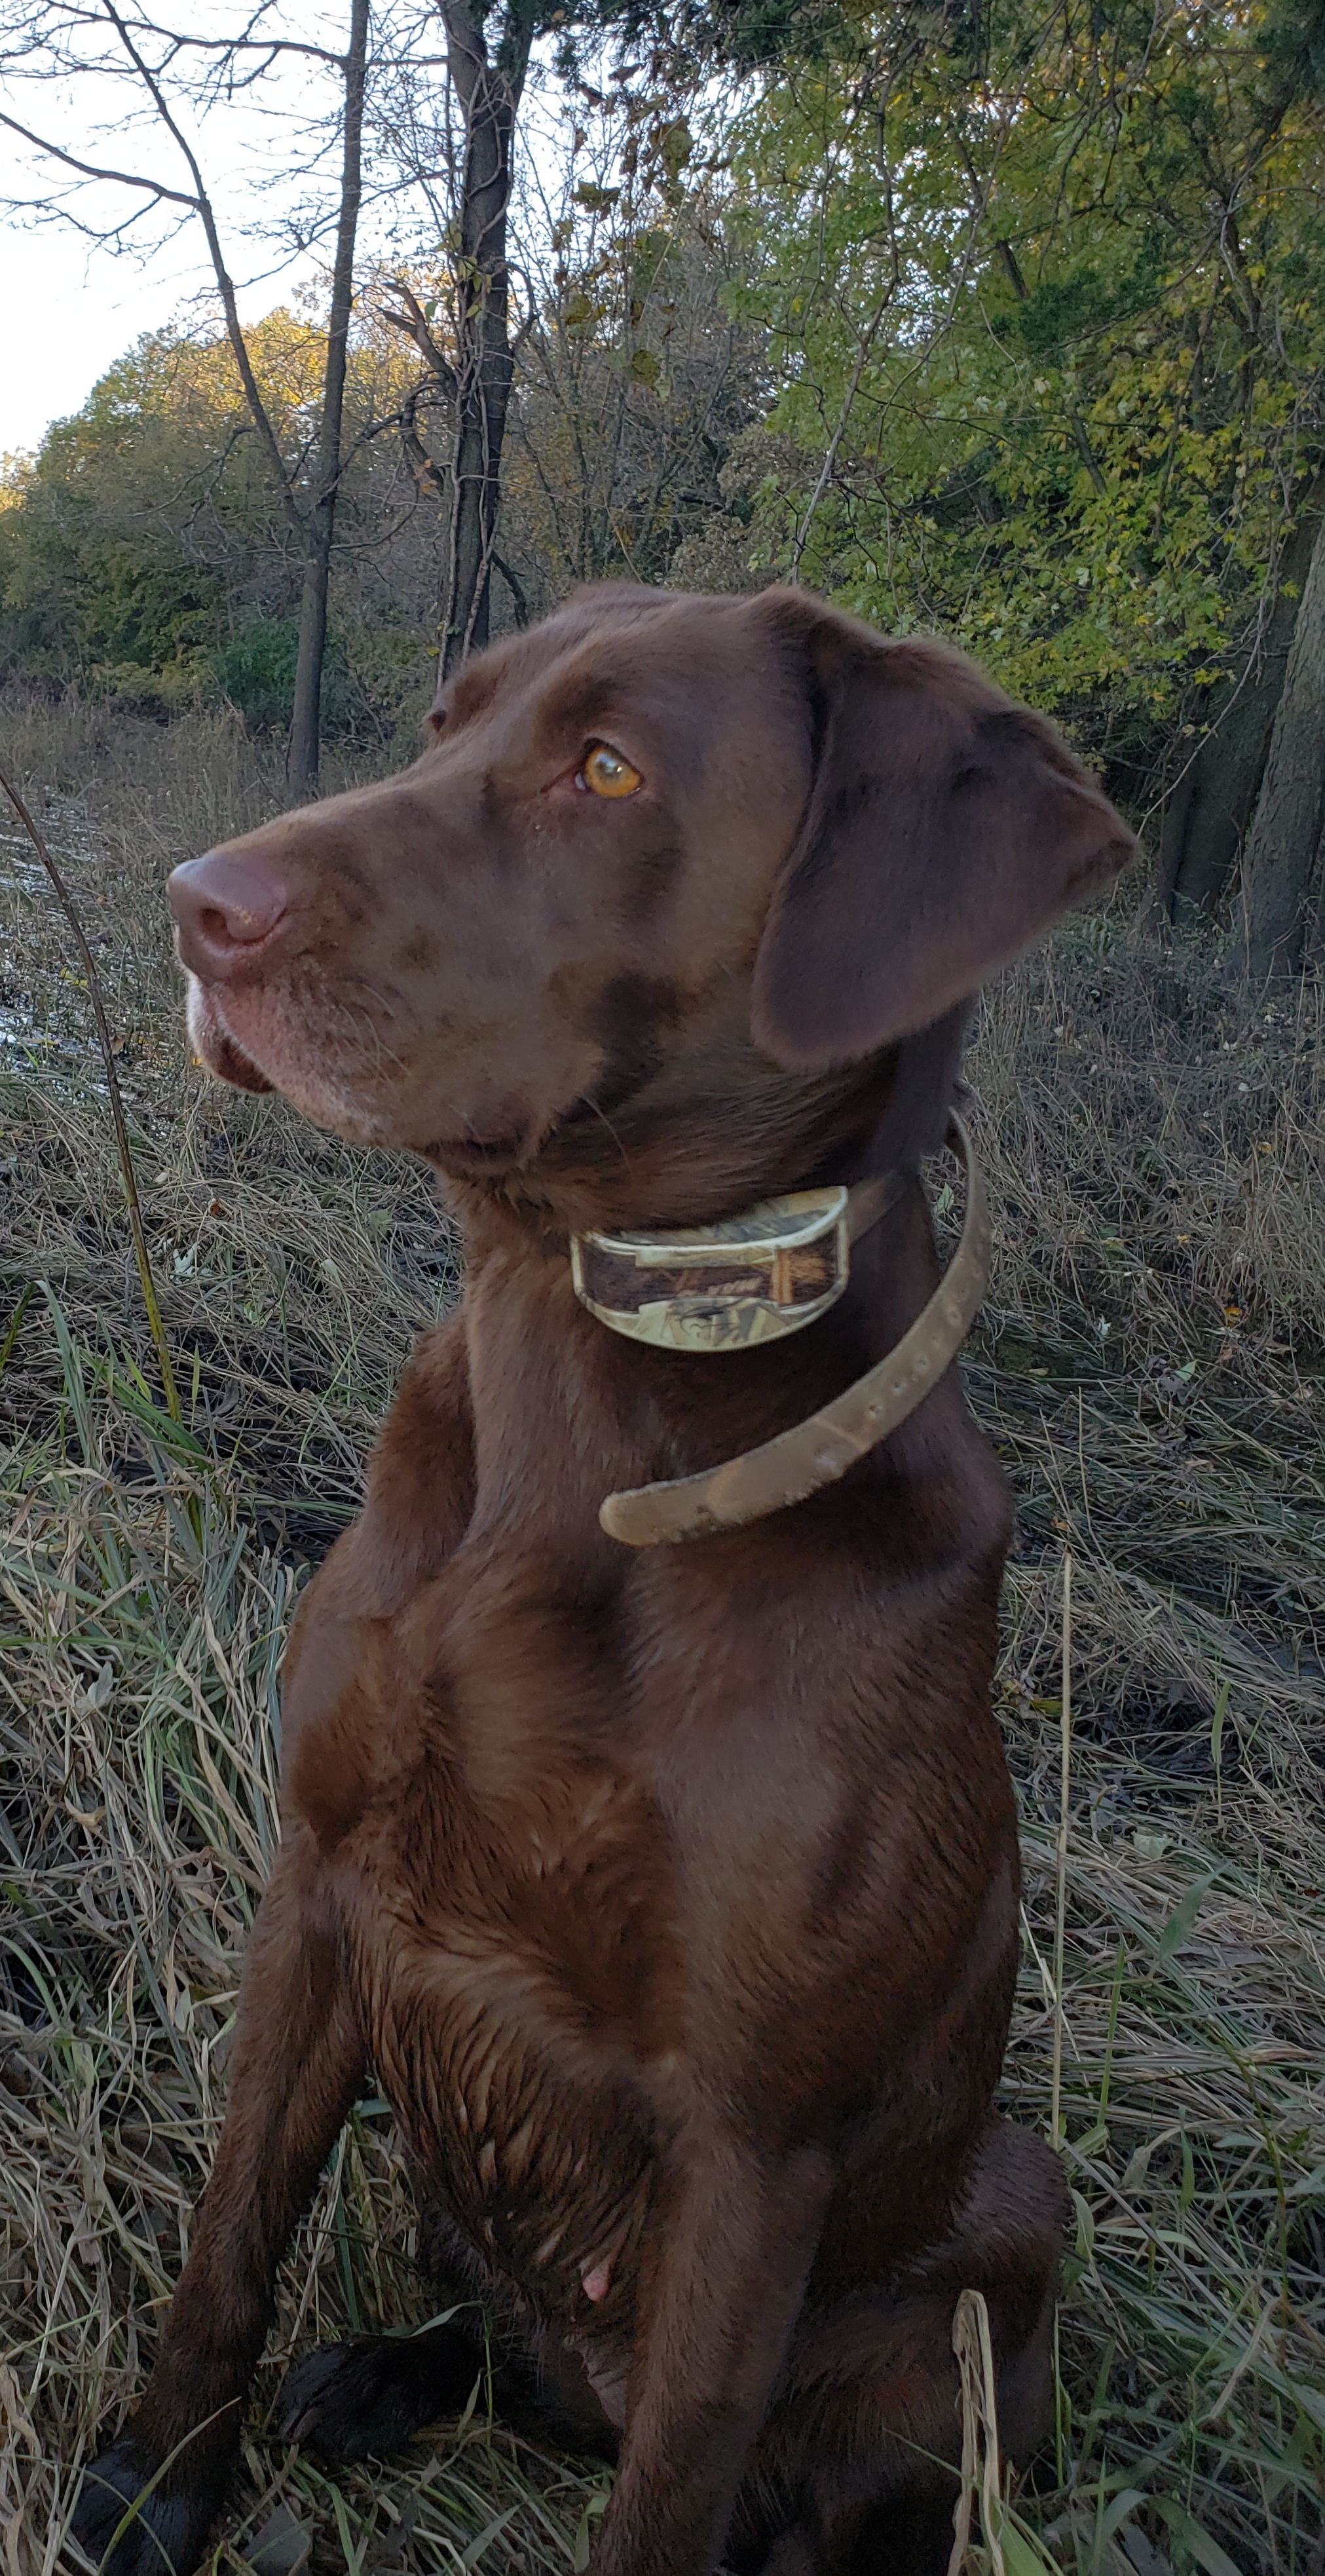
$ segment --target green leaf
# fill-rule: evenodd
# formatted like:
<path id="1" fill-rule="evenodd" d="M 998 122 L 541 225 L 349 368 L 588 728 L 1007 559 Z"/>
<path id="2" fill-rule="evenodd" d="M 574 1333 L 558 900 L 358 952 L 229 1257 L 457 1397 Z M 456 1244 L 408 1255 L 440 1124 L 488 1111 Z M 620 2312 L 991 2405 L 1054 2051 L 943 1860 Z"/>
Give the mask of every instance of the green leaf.
<path id="1" fill-rule="evenodd" d="M 93 1358 L 91 1365 L 94 1374 L 109 1396 L 169 1455 L 179 1463 L 193 1467 L 204 1467 L 212 1463 L 205 1446 L 186 1425 L 176 1422 L 155 1404 L 148 1393 L 139 1391 L 126 1375 L 111 1362 Z"/>
<path id="2" fill-rule="evenodd" d="M 675 180 L 692 158 L 694 147 L 692 132 L 687 119 L 683 116 L 673 120 L 663 127 L 657 138 L 657 149 L 669 178 Z"/>
<path id="3" fill-rule="evenodd" d="M 1189 2549 L 1205 2576 L 1239 2576 L 1239 2572 L 1230 2558 L 1181 2503 L 1175 2499 L 1156 2495 L 1148 2499 L 1154 2510 L 1159 2513 L 1175 2536 Z"/>
<path id="4" fill-rule="evenodd" d="M 1097 2545 L 1101 2546 L 1111 2540 L 1139 2506 L 1149 2501 L 1144 2492 L 1133 2488 L 1125 2488 L 1112 2498 L 1097 2527 L 1094 2537 Z"/>
<path id="5" fill-rule="evenodd" d="M 1215 1698 L 1211 1730 L 1211 1752 L 1212 1764 L 1218 1781 L 1222 1773 L 1222 1750 L 1224 1729 L 1230 1694 L 1230 1684 L 1224 1679 L 1218 1686 Z"/>
<path id="6" fill-rule="evenodd" d="M 573 2553 L 573 2567 L 577 2576 L 582 2576 L 589 2565 L 591 2523 L 602 2516 L 606 2509 L 608 2498 L 604 2492 L 595 2492 L 588 2497 L 577 2528 Z"/>
<path id="7" fill-rule="evenodd" d="M 1172 1912 L 1155 1945 L 1156 1962 L 1170 1958 L 1179 1950 L 1192 1931 L 1203 1900 L 1218 1874 L 1217 1870 L 1211 1870 L 1192 1883 Z"/>
<path id="8" fill-rule="evenodd" d="M 647 349 L 639 348 L 632 353 L 629 364 L 629 373 L 632 379 L 650 388 L 656 387 L 660 381 L 661 369 L 659 361 L 655 355 Z"/>
<path id="9" fill-rule="evenodd" d="M 991 2517 L 995 2526 L 989 2537 L 997 2537 L 1008 2576 L 1060 2576 L 1059 2562 L 1047 2552 L 1037 2537 L 1020 2521 L 1014 2519 L 1006 2507 L 1001 2507 Z"/>
<path id="10" fill-rule="evenodd" d="M 2 1341 L 0 1341 L 0 1374 L 4 1369 L 12 1353 L 34 1292 L 33 1286 L 30 1282 L 23 1290 L 12 1313 Z"/>
<path id="11" fill-rule="evenodd" d="M 95 1426 L 82 1365 L 82 1354 L 73 1341 L 63 1310 L 48 1281 L 42 1279 L 39 1284 L 46 1299 L 61 1363 L 66 1394 L 85 1464 L 95 1466 L 97 1453 Z"/>
<path id="12" fill-rule="evenodd" d="M 514 2517 L 519 2508 L 518 2502 L 506 2508 L 491 2520 L 465 2550 L 460 2563 L 467 2572 L 477 2567 L 491 2542 L 504 2530 Z"/>

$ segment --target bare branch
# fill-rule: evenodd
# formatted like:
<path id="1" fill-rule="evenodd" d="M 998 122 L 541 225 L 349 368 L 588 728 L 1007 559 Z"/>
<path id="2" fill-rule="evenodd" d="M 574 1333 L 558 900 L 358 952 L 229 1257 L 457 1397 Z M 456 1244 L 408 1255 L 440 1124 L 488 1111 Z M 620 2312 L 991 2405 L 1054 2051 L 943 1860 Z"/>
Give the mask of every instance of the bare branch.
<path id="1" fill-rule="evenodd" d="M 170 188 L 164 184 L 140 175 L 84 162 L 54 142 L 37 134 L 6 113 L 0 110 L 0 124 L 23 138 L 43 154 L 88 179 L 113 183 L 142 190 L 159 200 L 176 204 L 192 212 L 200 212 L 200 199 L 196 196 Z"/>
<path id="2" fill-rule="evenodd" d="M 448 498 L 448 486 L 443 472 L 425 446 L 417 426 L 417 408 L 421 388 L 415 390 L 406 400 L 399 417 L 403 447 L 420 493 L 427 489 L 441 502 Z"/>
<path id="3" fill-rule="evenodd" d="M 346 56 L 336 51 L 286 37 L 213 37 L 197 36 L 164 27 L 152 20 L 135 15 L 134 28 L 141 33 L 159 36 L 177 52 L 187 51 L 225 56 L 254 52 L 264 54 L 272 59 L 287 54 L 306 57 L 343 73 Z M 262 12 L 258 11 L 249 23 L 255 25 Z"/>
<path id="4" fill-rule="evenodd" d="M 430 369 L 451 399 L 456 399 L 459 389 L 455 370 L 438 345 L 417 297 L 404 281 L 396 280 L 393 287 L 405 308 L 404 313 L 396 313 L 386 307 L 379 308 L 381 319 L 404 332 L 414 343 L 427 362 Z"/>
<path id="5" fill-rule="evenodd" d="M 259 388 L 239 318 L 235 287 L 225 262 L 216 219 L 196 155 L 170 109 L 156 74 L 138 49 L 129 28 L 113 0 L 104 0 L 105 13 L 149 96 L 160 119 L 182 155 L 193 182 L 193 203 L 202 224 L 225 317 L 227 334 L 249 407 L 269 462 L 282 509 L 293 528 L 302 532 L 304 521 L 295 498 L 294 489 Z"/>

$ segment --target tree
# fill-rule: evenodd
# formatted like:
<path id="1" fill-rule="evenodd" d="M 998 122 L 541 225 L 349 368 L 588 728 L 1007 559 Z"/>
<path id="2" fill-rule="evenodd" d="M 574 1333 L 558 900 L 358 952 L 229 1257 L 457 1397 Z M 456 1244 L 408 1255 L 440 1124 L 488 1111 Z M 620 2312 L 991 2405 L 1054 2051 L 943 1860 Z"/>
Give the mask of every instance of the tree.
<path id="1" fill-rule="evenodd" d="M 1016 690 L 1057 711 L 1140 818 L 1181 781 L 1212 717 L 1252 714 L 1247 688 L 1277 656 L 1276 601 L 1291 598 L 1293 540 L 1325 458 L 1325 207 L 1320 182 L 1325 11 L 1310 5 L 1056 0 L 1046 13 L 1018 0 L 945 10 L 768 10 L 761 3 L 721 13 L 763 68 L 730 136 L 749 265 L 741 310 L 767 330 L 782 389 L 763 436 L 747 439 L 730 485 L 751 566 L 800 574 L 885 625 L 952 631 Z M 1196 880 L 1205 855 L 1187 848 L 1175 873 Z"/>
<path id="2" fill-rule="evenodd" d="M 1250 597 L 1244 632 L 1234 638 L 1226 672 L 1212 685 L 1193 693 L 1192 722 L 1179 728 L 1170 745 L 1163 796 L 1158 891 L 1161 912 L 1176 924 L 1187 925 L 1217 914 L 1240 875 L 1244 844 L 1264 774 L 1267 750 L 1285 679 L 1301 595 L 1325 508 L 1325 475 L 1318 475 L 1297 504 L 1297 520 L 1266 567 L 1261 589 Z"/>
<path id="3" fill-rule="evenodd" d="M 516 358 L 510 323 L 511 295 L 508 234 L 514 179 L 517 123 L 534 41 L 551 27 L 566 28 L 573 12 L 544 0 L 505 0 L 490 12 L 471 0 L 437 0 L 446 40 L 450 92 L 441 126 L 416 110 L 396 118 L 397 133 L 411 136 L 415 176 L 438 166 L 447 174 L 449 200 L 443 214 L 444 314 L 400 280 L 385 316 L 411 339 L 424 363 L 434 402 L 450 429 L 445 484 L 450 500 L 445 577 L 439 622 L 441 668 L 445 675 L 489 639 L 503 455 Z M 443 479 L 418 434 L 416 406 L 404 425 L 416 470 L 436 487 Z M 458 135 L 450 119 L 458 111 Z"/>
<path id="4" fill-rule="evenodd" d="M 264 31 L 269 0 L 261 0 L 238 36 L 198 36 L 182 26 L 166 27 L 119 0 L 5 0 L 0 16 L 0 76 L 11 104 L 29 87 L 73 83 L 76 94 L 108 104 L 102 120 L 122 127 L 128 118 L 108 115 L 109 102 L 124 95 L 147 116 L 170 159 L 158 169 L 123 167 L 74 152 L 5 107 L 0 121 L 36 158 L 33 188 L 7 198 L 9 208 L 40 220 L 66 219 L 92 240 L 116 248 L 138 239 L 144 214 L 201 227 L 240 384 L 304 576 L 289 771 L 296 794 L 312 794 L 317 783 L 327 623 L 327 590 L 341 472 L 344 386 L 362 180 L 362 139 L 369 25 L 368 0 L 352 0 L 345 53 Z M 341 149 L 334 209 L 335 245 L 328 330 L 310 491 L 306 446 L 287 460 L 273 427 L 241 328 L 236 289 L 193 129 L 241 92 L 248 96 L 293 60 L 331 75 L 339 99 L 335 118 L 313 127 L 310 173 L 318 173 L 338 125 Z M 118 202 L 113 216 L 101 211 L 95 193 L 109 189 Z M 328 222 L 323 209 L 304 230 L 316 239 Z"/>
<path id="5" fill-rule="evenodd" d="M 242 389 L 304 577 L 289 772 L 297 793 L 311 792 L 316 780 L 330 572 L 344 463 L 342 411 L 366 125 L 395 169 L 391 189 L 419 192 L 445 282 L 441 299 L 419 294 L 410 275 L 398 276 L 387 316 L 412 342 L 425 370 L 394 416 L 415 474 L 448 501 L 446 564 L 439 618 L 442 668 L 448 672 L 490 633 L 493 570 L 503 569 L 519 615 L 522 588 L 496 550 L 503 460 L 518 352 L 535 319 L 532 294 L 515 329 L 508 241 L 520 110 L 536 40 L 555 31 L 563 76 L 580 77 L 572 30 L 588 27 L 593 48 L 635 24 L 639 11 L 587 1 L 577 8 L 552 0 L 436 0 L 445 38 L 441 96 L 420 18 L 393 26 L 369 65 L 369 0 L 353 0 L 345 53 L 266 31 L 270 0 L 264 0 L 237 35 L 197 37 L 146 18 L 139 0 L 0 0 L 9 35 L 0 60 L 13 94 L 26 82 L 76 76 L 93 85 L 131 81 L 183 168 L 181 178 L 83 159 L 14 113 L 3 119 L 36 155 L 43 178 L 25 202 L 30 214 L 67 215 L 104 242 L 123 240 L 133 215 L 101 221 L 55 196 L 51 174 L 64 171 L 83 189 L 109 186 L 145 207 L 202 225 Z M 311 130 L 309 169 L 319 173 L 338 134 L 341 154 L 333 211 L 324 203 L 303 237 L 335 229 L 325 369 L 316 433 L 292 459 L 282 452 L 247 355 L 232 278 L 189 117 L 198 123 L 243 91 L 249 99 L 293 62 L 314 64 L 336 84 L 337 114 Z M 424 443 L 420 418 L 429 409 L 445 421 L 447 456 L 438 459 Z"/>
<path id="6" fill-rule="evenodd" d="M 299 660 L 299 613 L 305 577 L 261 451 L 220 321 L 150 334 L 105 373 L 78 414 L 48 430 L 37 458 L 18 464 L 0 495 L 0 671 L 38 674 L 165 712 L 220 691 L 260 730 L 289 732 Z M 428 653 L 436 599 L 435 529 L 392 438 L 371 432 L 398 415 L 414 383 L 406 349 L 368 311 L 354 317 L 347 354 L 341 469 L 321 712 L 325 736 L 379 737 L 422 712 L 433 685 Z M 326 331 L 321 317 L 279 308 L 244 333 L 247 357 L 282 456 L 297 457 L 317 416 L 326 372 Z"/>
<path id="7" fill-rule="evenodd" d="M 400 280 L 386 317 L 410 338 L 424 363 L 427 400 L 412 408 L 404 429 L 415 471 L 450 497 L 446 578 L 440 616 L 442 668 L 447 673 L 490 634 L 494 570 L 504 578 L 517 618 L 524 616 L 525 588 L 497 543 L 503 466 L 519 364 L 526 366 L 520 397 L 521 442 L 526 464 L 532 460 L 528 430 L 536 412 L 547 424 L 553 379 L 568 402 L 552 398 L 560 429 L 574 440 L 572 383 L 608 312 L 587 274 L 605 260 L 633 278 L 614 346 L 626 368 L 599 379 L 640 396 L 650 388 L 651 352 L 635 344 L 628 306 L 652 295 L 662 261 L 672 255 L 691 135 L 681 102 L 700 65 L 662 44 L 659 20 L 643 66 L 627 59 L 628 40 L 644 31 L 647 10 L 622 0 L 507 0 L 490 12 L 470 0 L 439 0 L 458 133 L 429 124 L 414 105 L 394 118 L 395 143 L 409 133 L 416 179 L 439 167 L 449 176 L 449 199 L 441 219 L 443 292 L 427 297 Z M 532 238 L 512 262 L 520 113 L 536 43 L 555 32 L 558 80 L 572 107 L 572 165 L 597 126 L 594 176 L 572 170 L 568 204 L 553 212 L 541 181 L 526 212 Z M 625 410 L 619 398 L 595 428 L 592 483 L 617 489 L 609 459 L 621 462 Z M 619 549 L 568 548 L 553 541 L 569 578 L 619 563 Z M 439 465 L 420 432 L 420 408 L 440 416 L 446 427 L 447 462 Z M 512 324 L 512 278 L 522 286 L 525 312 Z M 571 283 L 577 249 L 583 252 L 585 275 Z M 584 244 L 596 223 L 605 239 Z"/>
<path id="8" fill-rule="evenodd" d="M 328 590 L 342 463 L 342 435 L 347 352 L 353 297 L 356 240 L 362 192 L 362 138 L 369 15 L 368 0 L 351 0 L 349 39 L 343 62 L 342 154 L 335 251 L 327 332 L 327 348 L 314 485 L 307 521 L 306 556 L 289 757 L 290 784 L 299 796 L 315 792 L 319 763 L 322 687 L 326 651 Z"/>
<path id="9" fill-rule="evenodd" d="M 609 575 L 708 582 L 707 538 L 730 453 L 769 395 L 759 343 L 724 309 L 734 267 L 723 233 L 720 180 L 681 186 L 683 142 L 659 99 L 638 85 L 614 84 L 598 110 L 580 93 L 546 92 L 536 150 L 537 203 L 516 204 L 515 252 L 534 318 L 517 348 L 505 447 L 495 620 L 539 614 L 576 582 Z M 300 567 L 264 467 L 223 327 L 152 333 L 107 372 L 77 416 L 48 432 L 39 456 L 13 478 L 0 519 L 0 670 L 40 672 L 160 713 L 221 690 L 257 729 L 288 726 L 297 661 Z M 324 726 L 334 740 L 409 724 L 431 686 L 427 650 L 450 563 L 449 409 L 435 457 L 424 439 L 446 397 L 432 376 L 420 387 L 413 344 L 361 295 L 348 343 Z M 316 415 L 327 367 L 322 318 L 279 309 L 244 333 L 247 358 L 282 456 L 294 457 Z M 425 334 L 438 281 L 416 274 L 395 284 Z M 409 469 L 392 439 L 371 432 L 398 419 Z"/>
<path id="10" fill-rule="evenodd" d="M 1242 864 L 1248 969 L 1256 978 L 1298 970 L 1305 961 L 1314 924 L 1309 919 L 1325 805 L 1325 531 L 1318 525 L 1296 617 L 1265 768 Z"/>
<path id="11" fill-rule="evenodd" d="M 652 583 L 677 578 L 722 506 L 721 478 L 734 444 L 772 397 L 759 334 L 748 331 L 728 310 L 737 267 L 723 227 L 725 183 L 711 168 L 695 167 L 694 137 L 673 88 L 636 77 L 611 80 L 604 88 L 581 76 L 565 83 L 561 117 L 539 140 L 537 224 L 527 209 L 518 244 L 531 305 L 519 353 L 509 436 L 503 544 L 531 595 L 555 596 L 573 583 L 621 576 Z"/>

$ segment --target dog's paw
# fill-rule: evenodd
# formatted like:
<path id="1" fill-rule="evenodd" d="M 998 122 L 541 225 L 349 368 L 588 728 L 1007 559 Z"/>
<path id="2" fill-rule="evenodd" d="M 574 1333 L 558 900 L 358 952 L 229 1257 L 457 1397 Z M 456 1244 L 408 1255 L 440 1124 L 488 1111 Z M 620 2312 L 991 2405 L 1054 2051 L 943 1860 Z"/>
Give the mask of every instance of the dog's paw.
<path id="1" fill-rule="evenodd" d="M 69 2531 L 102 2576 L 194 2576 L 215 2507 L 215 2499 L 163 2494 L 158 2487 L 148 2490 L 152 2472 L 131 2440 L 123 2439 L 86 2467 Z M 115 2537 L 131 2508 L 136 2508 L 119 2539 Z"/>
<path id="2" fill-rule="evenodd" d="M 421 2425 L 464 2406 L 481 2366 L 466 2339 L 439 2329 L 417 2337 L 360 2337 L 341 2345 L 317 2348 L 290 2371 L 283 2388 L 281 2430 L 286 2438 L 311 2445 L 328 2463 L 341 2464 L 399 2449 Z"/>

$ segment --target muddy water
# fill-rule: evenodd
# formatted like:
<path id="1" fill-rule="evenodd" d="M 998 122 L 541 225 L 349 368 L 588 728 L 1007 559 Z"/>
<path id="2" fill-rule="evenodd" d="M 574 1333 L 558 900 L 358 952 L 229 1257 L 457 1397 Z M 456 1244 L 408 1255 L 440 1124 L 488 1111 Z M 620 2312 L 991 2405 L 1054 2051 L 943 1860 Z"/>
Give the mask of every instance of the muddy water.
<path id="1" fill-rule="evenodd" d="M 88 1060 L 94 1037 L 85 983 L 52 882 L 24 832 L 8 827 L 8 806 L 0 845 L 0 1073 L 24 1061 L 50 1066 L 53 1060 L 80 1060 L 100 1088 L 99 1066 Z M 52 799 L 36 819 L 77 905 L 84 871 L 95 864 L 87 815 L 79 799 Z M 34 989 L 32 961 L 43 950 L 40 990 Z M 72 959 L 63 972 L 51 970 L 56 950 Z M 99 944 L 96 932 L 88 931 L 94 955 Z"/>

